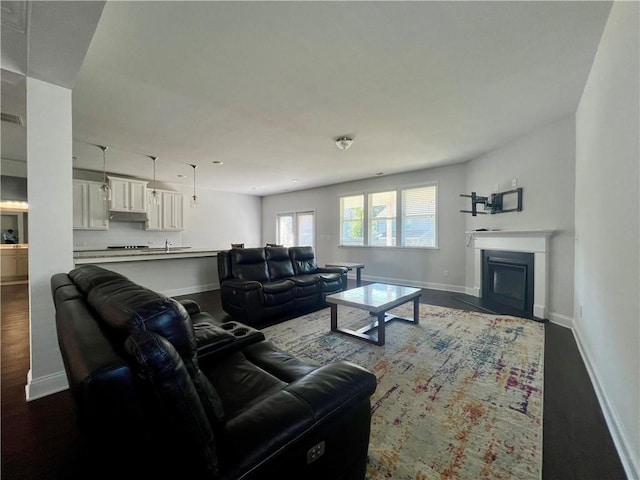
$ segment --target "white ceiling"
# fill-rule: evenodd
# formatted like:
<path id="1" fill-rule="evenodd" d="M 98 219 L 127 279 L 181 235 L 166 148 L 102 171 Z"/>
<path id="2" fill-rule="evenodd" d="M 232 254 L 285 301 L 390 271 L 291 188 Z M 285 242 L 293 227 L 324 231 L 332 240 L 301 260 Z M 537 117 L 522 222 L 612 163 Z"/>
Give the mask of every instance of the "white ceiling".
<path id="1" fill-rule="evenodd" d="M 607 2 L 107 2 L 73 87 L 74 155 L 76 168 L 102 169 L 101 151 L 89 144 L 108 144 L 108 169 L 116 173 L 151 178 L 153 162 L 144 155 L 158 155 L 157 176 L 159 181 L 191 183 L 191 163 L 198 166 L 198 186 L 219 190 L 264 195 L 324 185 L 468 160 L 550 121 L 575 112 L 612 4 Z M 354 137 L 353 147 L 343 151 L 334 146 L 334 138 L 346 134 Z"/>

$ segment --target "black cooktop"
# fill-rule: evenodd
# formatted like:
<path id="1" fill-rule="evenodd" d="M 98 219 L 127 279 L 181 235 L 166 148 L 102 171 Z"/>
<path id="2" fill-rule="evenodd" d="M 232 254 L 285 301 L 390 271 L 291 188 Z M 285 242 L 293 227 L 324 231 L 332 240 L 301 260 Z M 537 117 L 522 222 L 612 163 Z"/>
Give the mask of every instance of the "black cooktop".
<path id="1" fill-rule="evenodd" d="M 114 246 L 107 246 L 107 249 L 147 249 L 150 247 L 147 245 L 123 245 L 119 246 L 118 245 Z"/>

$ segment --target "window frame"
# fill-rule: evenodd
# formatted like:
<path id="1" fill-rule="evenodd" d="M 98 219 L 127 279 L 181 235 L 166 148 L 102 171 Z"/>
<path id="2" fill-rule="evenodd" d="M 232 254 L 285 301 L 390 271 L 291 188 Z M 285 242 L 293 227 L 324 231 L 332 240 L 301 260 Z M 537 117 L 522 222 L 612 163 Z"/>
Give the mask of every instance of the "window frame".
<path id="1" fill-rule="evenodd" d="M 404 185 L 391 188 L 385 187 L 358 192 L 343 194 L 339 195 L 339 219 L 340 225 L 339 246 L 351 248 L 376 248 L 410 250 L 439 250 L 439 182 L 433 181 L 431 182 L 423 182 L 416 184 Z M 430 187 L 435 187 L 434 198 L 435 207 L 434 220 L 434 228 L 435 230 L 433 246 L 403 246 L 405 242 L 403 224 L 403 191 Z M 391 192 L 394 191 L 396 195 L 396 240 L 395 245 L 391 246 L 383 245 L 371 245 L 369 237 L 370 201 L 369 197 L 377 193 Z M 364 209 L 363 216 L 363 244 L 356 245 L 343 243 L 342 233 L 343 229 L 343 225 L 342 198 L 362 196 Z"/>
<path id="2" fill-rule="evenodd" d="M 367 231 L 369 235 L 369 240 L 368 245 L 378 247 L 394 247 L 399 246 L 398 241 L 399 233 L 400 233 L 398 220 L 399 206 L 399 200 L 398 189 L 386 189 L 382 191 L 371 192 L 366 195 L 366 208 L 369 213 L 367 225 Z M 374 239 L 370 238 L 373 231 L 373 222 L 376 222 L 380 220 L 385 220 L 386 224 L 395 223 L 395 237 L 392 237 L 393 244 L 389 245 L 373 244 Z M 373 208 L 373 197 L 377 195 L 388 195 L 393 194 L 393 203 L 395 203 L 395 210 L 392 216 L 387 216 L 380 218 L 371 216 Z M 394 228 L 390 226 L 392 233 Z"/>
<path id="3" fill-rule="evenodd" d="M 362 193 L 355 193 L 357 194 L 341 195 L 339 198 L 339 221 L 340 225 L 339 236 L 339 245 L 360 247 L 366 245 L 368 241 L 367 223 L 368 221 L 367 208 L 365 204 L 365 198 Z M 362 243 L 343 243 L 344 237 L 343 238 L 344 228 L 344 212 L 342 199 L 346 198 L 359 197 L 362 196 L 362 204 L 363 216 L 361 221 L 362 223 Z"/>
<path id="4" fill-rule="evenodd" d="M 412 186 L 404 186 L 398 189 L 398 223 L 397 228 L 399 232 L 400 244 L 399 246 L 403 248 L 414 249 L 424 248 L 427 249 L 438 249 L 439 244 L 438 239 L 439 235 L 438 214 L 439 209 L 438 194 L 439 187 L 437 182 L 433 182 L 429 183 Z M 434 234 L 434 246 L 409 246 L 403 245 L 406 241 L 405 232 L 403 226 L 405 216 L 403 216 L 404 206 L 404 192 L 410 190 L 414 190 L 422 188 L 427 188 L 431 187 L 435 187 L 434 196 L 434 211 L 433 220 L 435 233 Z"/>
<path id="5" fill-rule="evenodd" d="M 312 209 L 307 209 L 303 210 L 286 212 L 276 212 L 276 242 L 279 244 L 284 243 L 280 241 L 280 217 L 292 216 L 293 245 L 290 246 L 308 246 L 309 244 L 303 245 L 299 243 L 298 218 L 301 215 L 312 215 L 312 226 L 313 230 L 312 237 L 312 242 L 311 246 L 316 250 L 317 236 L 317 219 L 316 210 Z"/>

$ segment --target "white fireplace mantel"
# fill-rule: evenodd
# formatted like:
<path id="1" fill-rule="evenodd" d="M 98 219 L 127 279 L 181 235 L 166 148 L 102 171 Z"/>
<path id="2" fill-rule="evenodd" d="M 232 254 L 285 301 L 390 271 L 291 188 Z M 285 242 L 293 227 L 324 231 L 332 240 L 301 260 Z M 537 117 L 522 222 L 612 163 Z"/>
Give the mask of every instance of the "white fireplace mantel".
<path id="1" fill-rule="evenodd" d="M 468 246 L 474 248 L 474 282 L 471 294 L 477 297 L 482 297 L 482 250 L 501 250 L 534 253 L 534 296 L 533 315 L 539 318 L 546 318 L 548 311 L 547 303 L 548 293 L 548 247 L 549 239 L 555 231 L 551 230 L 491 230 L 487 231 L 467 231 L 468 240 Z"/>

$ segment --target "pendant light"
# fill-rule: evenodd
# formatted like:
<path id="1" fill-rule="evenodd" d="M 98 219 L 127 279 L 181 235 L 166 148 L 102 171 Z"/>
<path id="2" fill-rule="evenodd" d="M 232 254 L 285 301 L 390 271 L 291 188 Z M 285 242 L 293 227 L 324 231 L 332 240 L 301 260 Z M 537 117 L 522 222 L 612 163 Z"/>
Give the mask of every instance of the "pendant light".
<path id="1" fill-rule="evenodd" d="M 110 147 L 97 145 L 102 151 L 103 159 L 103 183 L 100 187 L 101 196 L 104 201 L 111 201 L 111 190 L 107 181 L 106 172 L 106 151 Z"/>
<path id="2" fill-rule="evenodd" d="M 193 196 L 191 197 L 190 206 L 192 208 L 197 208 L 198 206 L 198 201 L 196 193 L 196 171 L 197 165 L 193 164 L 189 164 L 193 169 Z"/>
<path id="3" fill-rule="evenodd" d="M 147 156 L 152 159 L 153 163 L 153 188 L 150 194 L 151 196 L 151 203 L 155 205 L 159 204 L 158 203 L 158 200 L 159 194 L 156 189 L 156 161 L 158 157 L 156 156 Z"/>

